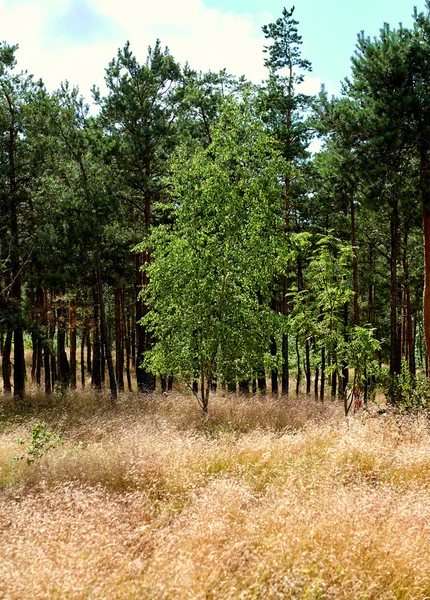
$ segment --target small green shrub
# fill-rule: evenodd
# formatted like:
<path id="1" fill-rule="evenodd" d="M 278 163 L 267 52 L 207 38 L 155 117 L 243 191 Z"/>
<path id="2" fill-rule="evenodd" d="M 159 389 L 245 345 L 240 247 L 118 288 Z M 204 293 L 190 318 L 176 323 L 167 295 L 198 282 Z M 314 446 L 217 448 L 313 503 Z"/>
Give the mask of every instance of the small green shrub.
<path id="1" fill-rule="evenodd" d="M 26 448 L 25 454 L 21 456 L 16 456 L 14 460 L 26 460 L 30 463 L 41 458 L 46 455 L 48 451 L 65 443 L 65 438 L 54 432 L 51 432 L 46 429 L 45 423 L 40 422 L 33 425 L 29 428 L 30 434 L 30 439 Z M 19 444 L 25 446 L 26 442 L 22 438 L 18 439 Z"/>
<path id="2" fill-rule="evenodd" d="M 402 412 L 430 411 L 430 386 L 426 377 L 411 374 L 406 360 L 403 360 L 400 374 L 390 378 L 388 385 L 388 395 L 392 404 Z"/>

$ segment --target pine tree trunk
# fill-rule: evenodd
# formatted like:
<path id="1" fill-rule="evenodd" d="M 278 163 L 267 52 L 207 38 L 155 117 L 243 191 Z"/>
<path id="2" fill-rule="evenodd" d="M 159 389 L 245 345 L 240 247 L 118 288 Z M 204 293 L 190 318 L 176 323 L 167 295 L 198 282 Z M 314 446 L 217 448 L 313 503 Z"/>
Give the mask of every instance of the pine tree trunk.
<path id="1" fill-rule="evenodd" d="M 43 306 L 42 311 L 41 322 L 44 332 L 45 332 L 43 344 L 43 356 L 44 372 L 45 394 L 48 395 L 52 392 L 51 382 L 50 361 L 50 335 L 48 313 L 49 301 L 49 297 L 46 291 L 43 290 L 43 303 L 42 301 Z"/>
<path id="2" fill-rule="evenodd" d="M 423 324 L 425 344 L 427 356 L 430 356 L 430 176 L 428 151 L 426 147 L 420 148 L 420 192 L 422 204 L 423 224 L 424 250 L 424 281 L 423 304 Z"/>
<path id="3" fill-rule="evenodd" d="M 265 374 L 261 373 L 261 374 L 257 379 L 258 390 L 261 396 L 266 394 L 266 379 Z"/>
<path id="4" fill-rule="evenodd" d="M 289 395 L 289 353 L 288 334 L 284 333 L 282 335 L 282 377 L 281 381 L 282 395 L 287 396 Z M 286 317 L 288 316 L 288 304 L 286 295 L 288 292 L 288 280 L 287 275 L 284 275 L 282 283 L 282 294 L 281 311 L 283 316 Z"/>
<path id="5" fill-rule="evenodd" d="M 271 387 L 272 395 L 277 396 L 278 394 L 278 373 L 276 368 L 271 369 Z M 276 360 L 277 352 L 277 346 L 276 341 L 273 337 L 272 340 L 270 350 L 271 356 L 275 358 Z"/>
<path id="6" fill-rule="evenodd" d="M 342 392 L 342 396 L 346 394 L 347 387 L 349 382 L 349 371 L 347 361 L 345 357 L 342 364 L 342 388 L 341 388 L 339 384 L 339 394 L 342 389 Z M 348 327 L 348 303 L 345 302 L 343 312 L 343 329 L 344 327 L 343 335 L 345 343 L 347 344 L 349 340 Z"/>
<path id="7" fill-rule="evenodd" d="M 125 291 L 123 287 L 123 295 L 121 304 L 122 308 L 122 325 L 124 333 L 124 341 L 126 356 L 126 374 L 128 391 L 131 392 L 132 391 L 132 387 L 130 371 L 131 345 L 130 347 L 130 322 L 125 313 Z"/>
<path id="8" fill-rule="evenodd" d="M 2 355 L 2 369 L 3 385 L 4 393 L 11 394 L 12 390 L 11 379 L 11 359 L 12 341 L 13 333 L 11 329 L 9 329 L 6 334 Z"/>
<path id="9" fill-rule="evenodd" d="M 81 386 L 83 390 L 85 387 L 85 352 L 86 336 L 88 335 L 88 331 L 84 324 L 83 332 L 82 330 L 81 349 L 80 355 L 81 369 Z"/>
<path id="10" fill-rule="evenodd" d="M 150 262 L 150 252 L 147 250 L 142 253 L 136 255 L 136 259 L 135 263 L 136 269 L 136 333 L 137 340 L 136 357 L 136 377 L 139 391 L 149 393 L 155 390 L 156 381 L 155 376 L 146 369 L 143 362 L 144 353 L 152 348 L 152 339 L 147 327 L 140 322 L 142 318 L 146 316 L 147 312 L 147 306 L 145 301 L 139 297 L 139 293 L 148 285 L 149 281 L 147 272 L 142 268 Z M 152 201 L 151 194 L 148 192 L 145 199 L 145 227 L 147 232 L 149 232 L 151 223 L 151 205 Z M 145 167 L 146 172 L 150 172 L 149 158 Z"/>
<path id="11" fill-rule="evenodd" d="M 97 289 L 96 285 L 93 289 L 94 317 L 93 342 L 93 353 L 92 376 L 92 386 L 97 390 L 102 390 L 101 366 L 101 348 L 100 339 L 99 316 L 99 305 Z"/>
<path id="12" fill-rule="evenodd" d="M 415 360 L 414 329 L 412 320 L 410 287 L 409 278 L 409 265 L 407 252 L 408 234 L 405 230 L 404 241 L 403 265 L 404 279 L 405 307 L 405 343 L 410 373 L 414 375 L 416 371 Z"/>
<path id="13" fill-rule="evenodd" d="M 70 385 L 71 389 L 76 390 L 76 370 L 77 366 L 76 359 L 76 303 L 74 299 L 70 299 L 70 315 L 69 313 L 70 320 Z"/>
<path id="14" fill-rule="evenodd" d="M 310 341 L 308 337 L 307 336 L 305 343 L 305 360 L 306 382 L 306 395 L 310 397 L 311 389 L 311 377 L 310 354 Z"/>
<path id="15" fill-rule="evenodd" d="M 70 367 L 65 348 L 67 315 L 66 307 L 63 299 L 58 300 L 57 317 L 57 336 L 58 358 L 59 373 L 61 385 L 68 388 L 70 381 Z"/>
<path id="16" fill-rule="evenodd" d="M 115 405 L 117 396 L 117 388 L 110 344 L 110 340 L 108 338 L 103 292 L 101 276 L 100 264 L 98 261 L 96 267 L 96 272 L 98 292 L 98 296 L 100 307 L 100 322 L 101 340 L 105 353 L 107 363 L 112 404 Z"/>
<path id="17" fill-rule="evenodd" d="M 297 364 L 297 369 L 296 390 L 296 396 L 298 396 L 300 391 L 301 377 L 302 372 L 301 371 L 301 364 L 299 346 L 299 336 L 297 333 L 295 343 L 296 352 Z"/>
<path id="18" fill-rule="evenodd" d="M 87 333 L 86 338 L 86 366 L 87 372 L 90 376 L 92 373 L 92 355 L 91 328 L 90 323 L 88 317 L 86 317 L 85 322 L 85 329 Z"/>
<path id="19" fill-rule="evenodd" d="M 401 367 L 401 357 L 399 345 L 397 322 L 397 302 L 398 294 L 397 271 L 397 266 L 399 246 L 399 230 L 400 222 L 397 205 L 396 203 L 392 208 L 391 223 L 391 244 L 390 267 L 390 376 L 400 373 Z"/>
<path id="20" fill-rule="evenodd" d="M 315 373 L 314 387 L 314 391 L 315 399 L 318 399 L 319 393 L 318 394 L 319 384 L 319 370 L 318 366 L 316 366 Z M 315 338 L 313 341 L 313 345 L 314 355 L 316 355 L 316 347 Z"/>
<path id="21" fill-rule="evenodd" d="M 354 301 L 353 299 L 354 307 L 354 325 L 359 325 L 360 321 L 359 316 L 358 291 L 358 264 L 356 242 L 355 214 L 354 201 L 352 198 L 351 203 L 351 243 L 353 251 L 352 267 L 353 271 L 353 281 Z"/>
<path id="22" fill-rule="evenodd" d="M 38 340 L 37 354 L 36 369 L 36 384 L 39 388 L 41 384 L 41 372 L 43 360 L 43 341 L 39 335 Z"/>
<path id="23" fill-rule="evenodd" d="M 136 304 L 137 303 L 133 302 L 131 316 L 130 338 L 131 344 L 131 358 L 132 368 L 135 369 L 136 367 L 136 318 L 135 320 L 136 314 Z"/>
<path id="24" fill-rule="evenodd" d="M 324 401 L 325 391 L 325 346 L 322 346 L 321 353 L 321 372 L 320 393 L 320 399 L 322 403 Z"/>
<path id="25" fill-rule="evenodd" d="M 14 395 L 18 401 L 23 398 L 25 389 L 25 374 L 24 345 L 22 319 L 22 293 L 21 270 L 20 248 L 18 218 L 18 205 L 17 182 L 15 162 L 15 146 L 17 134 L 14 121 L 9 130 L 9 137 L 7 145 L 7 149 L 9 162 L 9 185 L 10 207 L 10 230 L 11 234 L 10 251 L 10 259 L 12 275 L 11 298 L 17 308 L 16 323 L 13 334 L 14 345 L 13 349 L 14 361 L 13 379 L 14 383 Z M 14 120 L 15 115 L 12 110 L 11 116 Z"/>
<path id="26" fill-rule="evenodd" d="M 36 373 L 37 361 L 38 343 L 38 339 L 37 335 L 35 331 L 33 331 L 31 335 L 32 345 L 32 352 L 31 375 L 31 380 L 32 384 L 36 384 Z M 33 315 L 33 319 L 34 321 L 34 317 Z"/>
<path id="27" fill-rule="evenodd" d="M 123 312 L 122 302 L 123 296 L 122 284 L 117 284 L 115 288 L 115 332 L 116 366 L 116 375 L 119 391 L 124 391 L 124 379 L 123 375 L 124 371 L 124 335 L 122 314 Z"/>

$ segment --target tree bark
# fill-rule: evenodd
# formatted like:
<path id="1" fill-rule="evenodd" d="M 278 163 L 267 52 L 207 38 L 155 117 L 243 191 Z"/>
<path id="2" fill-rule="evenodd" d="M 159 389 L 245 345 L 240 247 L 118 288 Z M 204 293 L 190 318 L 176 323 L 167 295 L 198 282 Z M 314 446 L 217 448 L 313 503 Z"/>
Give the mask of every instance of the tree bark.
<path id="1" fill-rule="evenodd" d="M 301 363 L 300 359 L 299 342 L 299 336 L 297 333 L 295 343 L 296 349 L 297 365 L 297 369 L 296 390 L 296 396 L 298 396 L 300 391 L 301 375 Z"/>
<path id="2" fill-rule="evenodd" d="M 99 315 L 99 304 L 97 286 L 93 286 L 94 319 L 93 342 L 93 353 L 92 376 L 92 385 L 95 389 L 100 390 L 102 389 L 101 369 L 101 349 L 100 338 Z"/>
<path id="3" fill-rule="evenodd" d="M 322 403 L 324 401 L 325 389 L 325 346 L 322 346 L 321 353 L 321 368 L 320 389 L 320 399 Z"/>
<path id="4" fill-rule="evenodd" d="M 423 226 L 424 248 L 424 280 L 423 303 L 423 324 L 425 344 L 427 357 L 430 356 L 430 183 L 429 162 L 428 151 L 426 147 L 420 148 L 420 192 L 422 203 Z"/>
<path id="5" fill-rule="evenodd" d="M 115 405 L 117 396 L 117 389 L 115 377 L 115 372 L 113 364 L 110 342 L 108 338 L 106 322 L 105 309 L 103 296 L 103 292 L 101 276 L 100 262 L 97 260 L 96 271 L 99 304 L 100 306 L 100 322 L 101 340 L 105 351 L 105 355 L 107 363 L 112 404 Z"/>
<path id="6" fill-rule="evenodd" d="M 124 379 L 123 375 L 124 371 L 124 335 L 122 313 L 123 312 L 122 307 L 123 289 L 121 284 L 117 284 L 115 288 L 115 339 L 116 369 L 116 377 L 119 391 L 124 391 Z"/>
<path id="7" fill-rule="evenodd" d="M 359 325 L 360 321 L 359 316 L 358 291 L 358 262 L 357 255 L 356 238 L 355 215 L 355 209 L 354 200 L 352 197 L 350 206 L 351 214 L 351 243 L 353 252 L 352 267 L 353 272 L 354 310 L 354 325 Z"/>
<path id="8" fill-rule="evenodd" d="M 125 311 L 125 291 L 123 287 L 122 309 L 122 313 L 123 329 L 125 336 L 126 365 L 126 374 L 128 391 L 130 392 L 132 391 L 132 387 L 130 371 L 130 360 L 131 356 L 130 337 L 130 331 L 129 320 L 126 316 Z"/>
<path id="9" fill-rule="evenodd" d="M 414 329 L 412 320 L 410 287 L 409 278 L 409 265 L 407 252 L 408 236 L 407 230 L 405 231 L 404 238 L 403 266 L 404 278 L 405 308 L 405 321 L 404 328 L 405 332 L 404 336 L 405 340 L 405 348 L 409 366 L 410 373 L 414 375 L 416 371 L 415 360 Z"/>
<path id="10" fill-rule="evenodd" d="M 80 355 L 81 367 L 81 386 L 83 390 L 85 387 L 85 352 L 86 336 L 88 335 L 88 331 L 84 324 L 83 332 L 82 330 L 81 349 Z"/>
<path id="11" fill-rule="evenodd" d="M 57 316 L 57 335 L 58 357 L 58 361 L 60 381 L 62 386 L 68 387 L 70 382 L 70 367 L 65 348 L 66 331 L 67 313 L 65 304 L 62 298 L 58 301 Z"/>
<path id="12" fill-rule="evenodd" d="M 392 210 L 390 226 L 391 226 L 391 242 L 390 265 L 390 375 L 393 376 L 401 372 L 401 356 L 399 344 L 397 322 L 397 302 L 398 294 L 397 271 L 397 266 L 399 247 L 399 232 L 400 220 L 396 202 Z"/>
<path id="13" fill-rule="evenodd" d="M 306 383 L 306 395 L 309 396 L 311 392 L 311 378 L 310 355 L 310 341 L 308 337 L 307 336 L 305 343 L 305 361 Z"/>
<path id="14" fill-rule="evenodd" d="M 71 389 L 76 390 L 76 365 L 77 367 L 76 358 L 76 303 L 74 299 L 70 299 L 70 304 L 69 314 L 70 322 L 70 385 Z"/>
<path id="15" fill-rule="evenodd" d="M 2 366 L 3 388 L 5 393 L 9 395 L 12 391 L 11 378 L 11 360 L 12 341 L 13 333 L 11 329 L 9 329 L 6 334 L 6 338 L 5 338 L 2 356 Z"/>

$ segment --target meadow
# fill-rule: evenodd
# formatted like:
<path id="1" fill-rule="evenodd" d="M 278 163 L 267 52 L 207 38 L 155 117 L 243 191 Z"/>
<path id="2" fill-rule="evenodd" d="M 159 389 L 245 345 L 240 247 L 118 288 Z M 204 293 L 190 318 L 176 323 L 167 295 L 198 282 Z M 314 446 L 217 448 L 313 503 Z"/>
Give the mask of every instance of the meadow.
<path id="1" fill-rule="evenodd" d="M 272 598 L 374 600 L 430 598 L 430 428 L 426 418 L 362 412 L 344 419 L 341 406 L 328 400 L 324 405 L 306 397 L 290 399 L 216 397 L 211 400 L 209 418 L 204 422 L 192 396 L 175 392 L 167 397 L 122 395 L 115 410 L 106 398 L 87 392 L 43 399 L 34 395 L 25 411 L 18 413 L 5 402 L 0 408 L 0 597 L 6 600 L 47 599 L 268 599 Z"/>

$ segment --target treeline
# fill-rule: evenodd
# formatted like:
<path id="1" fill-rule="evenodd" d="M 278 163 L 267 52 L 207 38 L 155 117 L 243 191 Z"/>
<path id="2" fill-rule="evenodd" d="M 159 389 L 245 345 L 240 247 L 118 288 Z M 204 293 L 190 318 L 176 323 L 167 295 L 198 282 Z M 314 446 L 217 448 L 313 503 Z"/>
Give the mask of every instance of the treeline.
<path id="1" fill-rule="evenodd" d="M 284 10 L 279 20 L 264 26 L 267 79 L 259 86 L 225 73 L 200 73 L 179 64 L 158 40 L 141 65 L 127 43 L 106 68 L 106 95 L 93 88 L 94 110 L 90 110 L 78 90 L 66 83 L 50 94 L 41 82 L 16 68 L 16 46 L 0 44 L 0 336 L 4 394 L 14 394 L 19 404 L 29 378 L 46 392 L 91 384 L 96 390 L 108 385 L 114 402 L 119 389 L 154 391 L 158 377 L 163 391 L 177 378 L 189 384 L 206 412 L 210 390 L 222 385 L 232 391 L 265 393 L 268 378 L 272 394 L 303 393 L 344 398 L 345 411 L 368 397 L 380 382 L 392 401 L 426 402 L 427 388 L 417 374 L 428 375 L 427 350 L 430 340 L 430 3 L 423 14 L 415 11 L 412 29 L 385 26 L 374 40 L 359 34 L 350 79 L 344 82 L 341 97 L 329 99 L 323 89 L 317 98 L 301 93 L 301 85 L 312 65 L 301 56 L 301 39 L 293 10 Z M 309 144 L 319 136 L 323 147 L 311 155 Z"/>

